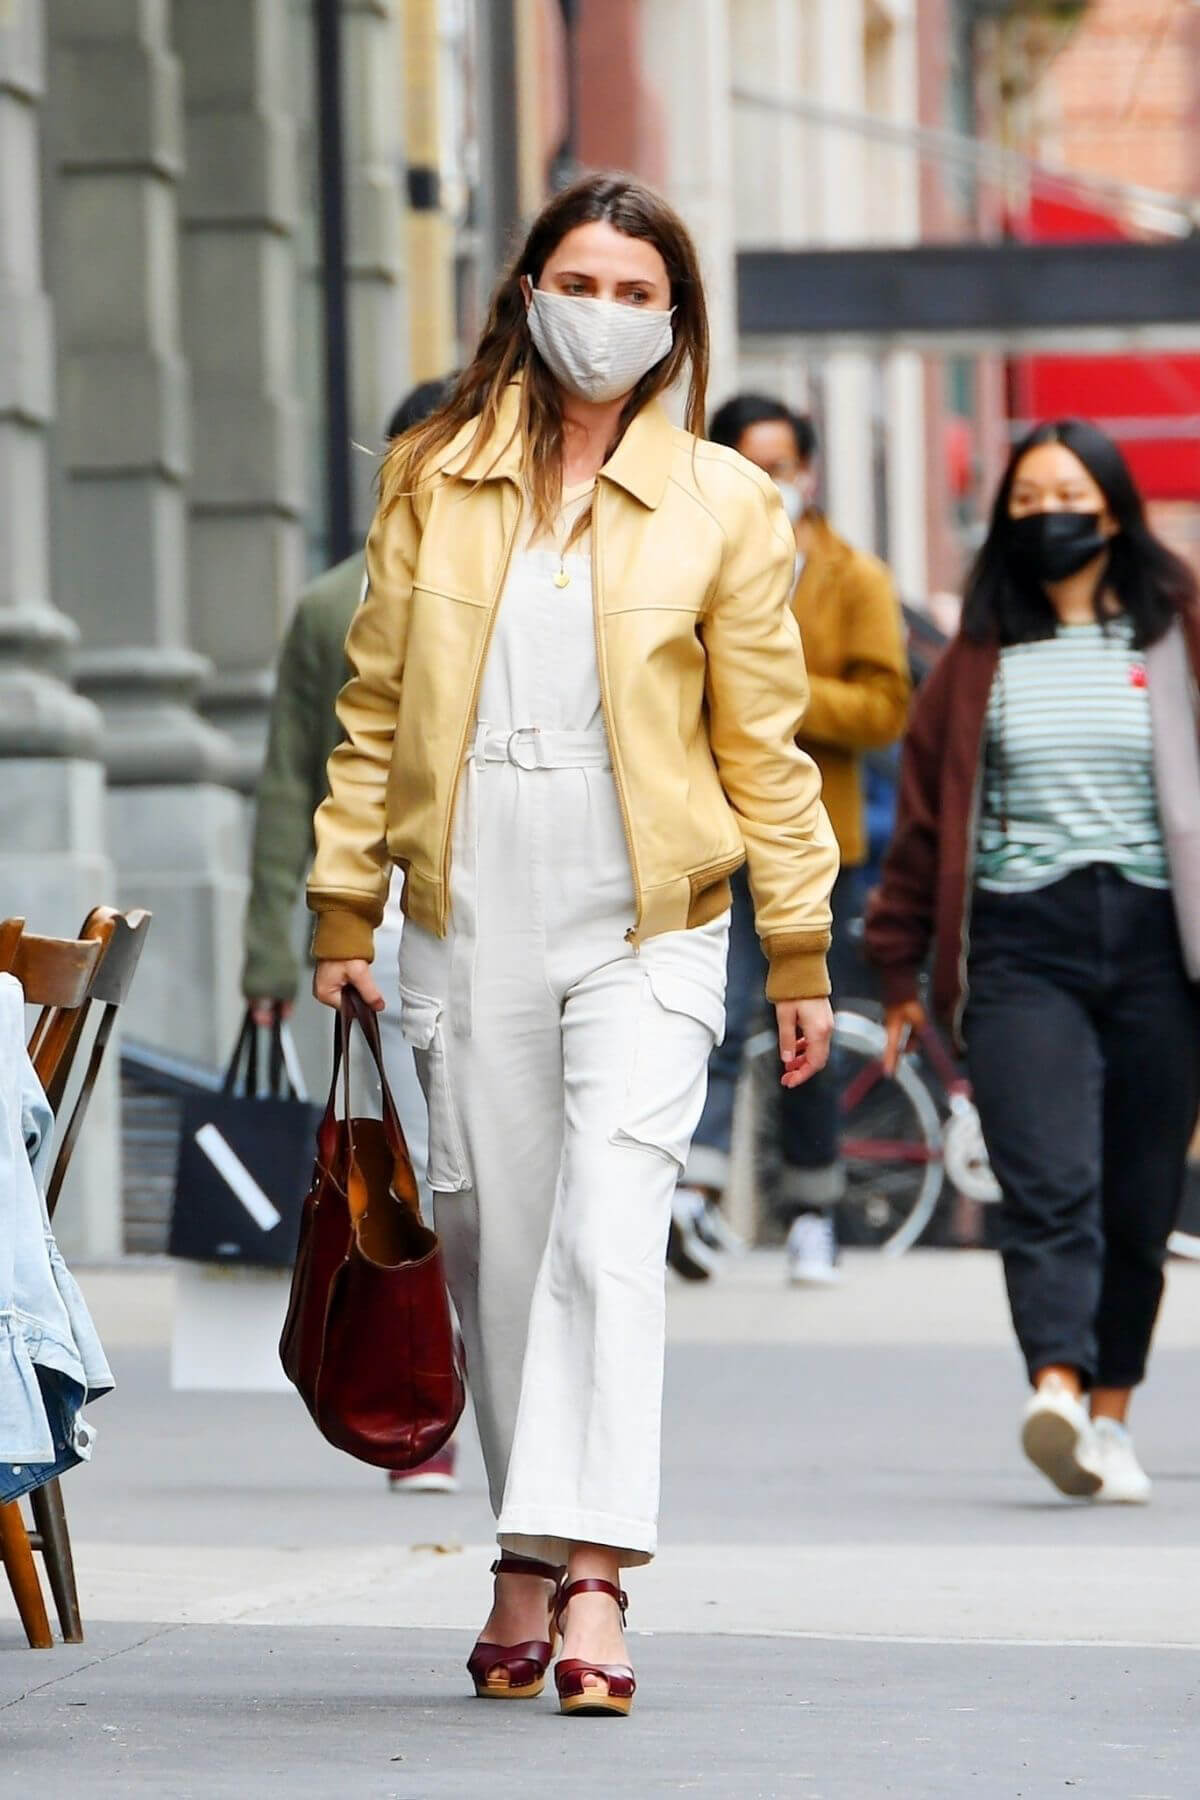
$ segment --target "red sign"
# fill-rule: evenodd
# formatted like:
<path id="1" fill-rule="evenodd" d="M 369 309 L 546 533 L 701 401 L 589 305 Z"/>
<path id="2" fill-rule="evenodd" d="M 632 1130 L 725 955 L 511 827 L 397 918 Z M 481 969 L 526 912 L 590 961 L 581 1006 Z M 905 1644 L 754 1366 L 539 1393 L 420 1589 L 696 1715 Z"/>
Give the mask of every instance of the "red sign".
<path id="1" fill-rule="evenodd" d="M 1200 356 L 1160 354 L 1132 355 L 1043 355 L 1014 359 L 1010 366 L 1010 413 L 1028 423 L 1065 416 L 1081 416 L 1095 421 L 1120 443 L 1142 492 L 1150 499 L 1200 500 Z M 1110 215 L 1083 205 L 1034 194 L 1027 219 L 1017 234 L 1032 241 L 1121 241 L 1131 235 Z"/>

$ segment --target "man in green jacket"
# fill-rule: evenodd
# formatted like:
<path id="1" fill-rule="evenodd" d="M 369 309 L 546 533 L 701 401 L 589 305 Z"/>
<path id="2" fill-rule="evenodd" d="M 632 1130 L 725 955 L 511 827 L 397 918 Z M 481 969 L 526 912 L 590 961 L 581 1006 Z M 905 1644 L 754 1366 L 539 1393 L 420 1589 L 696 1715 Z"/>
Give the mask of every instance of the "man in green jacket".
<path id="1" fill-rule="evenodd" d="M 349 675 L 344 648 L 347 631 L 365 588 L 365 556 L 359 551 L 316 579 L 300 597 L 280 654 L 264 764 L 257 790 L 250 891 L 245 920 L 242 990 L 259 1023 L 269 1025 L 276 1006 L 287 1016 L 300 985 L 302 971 L 293 936 L 296 902 L 314 851 L 313 815 L 327 793 L 326 762 L 342 735 L 334 704 Z M 426 1111 L 411 1052 L 399 1033 L 398 992 L 379 1019 L 388 1075 L 419 1181 L 424 1182 L 428 1135 Z M 396 985 L 401 924 L 399 875 L 394 879 L 382 926 L 376 936 L 376 971 L 385 992 Z M 394 1491 L 455 1491 L 454 1444 L 417 1470 L 388 1478 Z M 387 425 L 388 440 L 428 417 L 447 395 L 447 380 L 423 382 L 405 398 Z"/>
<path id="2" fill-rule="evenodd" d="M 291 1006 L 300 985 L 301 967 L 293 939 L 294 909 L 314 850 L 313 815 L 327 794 L 326 764 L 342 735 L 334 704 L 350 673 L 343 648 L 352 616 L 364 593 L 366 556 L 360 550 L 314 580 L 300 597 L 280 653 L 265 760 L 257 789 L 250 892 L 245 921 L 242 990 L 248 1001 L 263 1008 L 263 1023 L 268 1023 L 273 1002 Z M 448 383 L 443 380 L 422 383 L 405 398 L 388 423 L 389 440 L 428 416 L 444 398 Z"/>
<path id="3" fill-rule="evenodd" d="M 357 552 L 313 581 L 299 599 L 280 653 L 270 719 L 267 751 L 258 785 L 251 866 L 251 887 L 245 922 L 242 988 L 247 1000 L 263 1009 L 266 1024 L 272 1002 L 292 1003 L 301 983 L 301 964 L 293 933 L 297 898 L 314 850 L 313 815 L 326 794 L 326 763 L 342 734 L 334 703 L 349 674 L 343 647 L 352 616 L 362 597 L 365 575 L 363 553 Z"/>

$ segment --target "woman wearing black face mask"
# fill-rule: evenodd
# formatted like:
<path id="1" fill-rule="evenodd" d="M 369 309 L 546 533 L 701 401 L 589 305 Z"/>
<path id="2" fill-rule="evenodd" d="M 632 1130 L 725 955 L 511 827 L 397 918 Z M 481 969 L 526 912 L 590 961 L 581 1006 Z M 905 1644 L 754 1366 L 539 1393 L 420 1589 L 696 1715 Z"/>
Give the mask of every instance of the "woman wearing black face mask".
<path id="1" fill-rule="evenodd" d="M 1136 488 L 1118 448 L 1093 426 L 1068 420 L 1036 429 L 1014 452 L 998 492 L 988 535 L 967 584 L 962 631 L 920 693 L 906 742 L 897 833 L 867 920 L 867 950 L 883 973 L 891 1064 L 910 1029 L 923 1021 L 917 977 L 933 945 L 933 1001 L 964 1045 L 991 1160 L 1003 1191 L 1001 1246 L 1014 1325 L 1034 1391 L 1021 1425 L 1025 1454 L 1064 1494 L 1143 1503 L 1151 1493 L 1125 1425 L 1133 1388 L 1142 1380 L 1163 1284 L 1162 1263 L 1181 1197 L 1186 1152 L 1200 1101 L 1200 770 L 1196 696 L 1200 675 L 1200 602 L 1193 573 L 1150 532 Z"/>

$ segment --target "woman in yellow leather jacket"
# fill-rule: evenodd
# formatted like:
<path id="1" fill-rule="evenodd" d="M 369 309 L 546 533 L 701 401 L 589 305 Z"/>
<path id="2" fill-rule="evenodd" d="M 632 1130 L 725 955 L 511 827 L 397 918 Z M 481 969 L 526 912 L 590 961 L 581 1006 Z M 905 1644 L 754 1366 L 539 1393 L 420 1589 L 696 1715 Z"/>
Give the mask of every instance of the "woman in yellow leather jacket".
<path id="1" fill-rule="evenodd" d="M 566 1637 L 556 1676 L 562 1710 L 628 1712 L 635 1686 L 624 1648 L 620 1569 L 649 1561 L 656 1548 L 666 1241 L 673 1189 L 703 1102 L 707 1057 L 722 1032 L 730 873 L 747 860 L 778 1018 L 784 1083 L 799 1084 L 825 1063 L 832 1026 L 825 961 L 837 855 L 812 762 L 795 747 L 808 692 L 798 632 L 788 608 L 795 545 L 773 483 L 734 453 L 702 441 L 708 329 L 696 254 L 682 223 L 656 195 L 628 178 L 593 175 L 550 201 L 495 295 L 478 350 L 448 406 L 393 447 L 367 549 L 368 591 L 346 643 L 353 674 L 338 703 L 346 740 L 332 755 L 311 883 L 317 997 L 333 1005 L 347 981 L 381 1006 L 368 964 L 393 862 L 406 873 L 400 1009 L 430 1107 L 429 1179 L 459 1315 L 501 1547 L 492 1612 L 468 1666 L 480 1696 L 515 1699 L 540 1693 L 559 1628 Z M 659 396 L 687 374 L 686 430 L 672 425 Z"/>

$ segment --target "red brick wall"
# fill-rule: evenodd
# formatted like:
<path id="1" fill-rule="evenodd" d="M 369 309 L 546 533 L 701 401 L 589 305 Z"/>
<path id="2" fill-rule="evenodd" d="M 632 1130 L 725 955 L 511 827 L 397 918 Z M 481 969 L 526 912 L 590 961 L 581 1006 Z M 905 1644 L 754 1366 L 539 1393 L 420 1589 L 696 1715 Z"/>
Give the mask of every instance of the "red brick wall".
<path id="1" fill-rule="evenodd" d="M 1039 148 L 1073 169 L 1178 193 L 1200 193 L 1200 8 L 1175 0 L 1095 0 L 1071 41 L 1045 76 Z"/>
<path id="2" fill-rule="evenodd" d="M 1195 199 L 1200 193 L 1200 7 L 1177 0 L 1095 0 L 1067 48 L 1047 73 L 1036 110 L 1040 128 L 1034 150 L 1045 159 L 1079 171 Z M 1196 413 L 1200 384 L 1200 358 L 1160 355 L 1080 363 L 1073 404 L 1058 404 L 1060 396 L 1045 389 L 1071 385 L 1071 362 L 1041 360 L 1045 377 L 1034 397 L 1033 411 L 1070 410 L 1143 418 Z M 1196 503 L 1200 449 L 1196 439 L 1130 437 L 1124 446 L 1147 495 L 1158 500 L 1156 522 L 1176 547 L 1200 562 L 1200 507 Z M 1120 228 L 1137 235 L 1139 220 L 1116 208 Z"/>
<path id="3" fill-rule="evenodd" d="M 642 78 L 640 0 L 582 0 L 576 34 L 578 85 L 578 156 L 586 167 L 621 169 L 661 186 L 665 176 L 664 140 L 659 103 Z"/>

